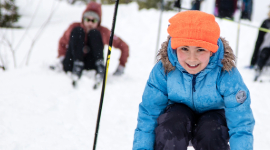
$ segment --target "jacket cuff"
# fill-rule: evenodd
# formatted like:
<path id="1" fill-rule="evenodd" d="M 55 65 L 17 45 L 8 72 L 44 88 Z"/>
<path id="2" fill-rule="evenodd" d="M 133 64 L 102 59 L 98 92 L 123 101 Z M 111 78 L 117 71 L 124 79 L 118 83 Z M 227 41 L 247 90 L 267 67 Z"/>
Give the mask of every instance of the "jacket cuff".
<path id="1" fill-rule="evenodd" d="M 251 135 L 245 135 L 235 134 L 234 136 L 230 137 L 230 146 L 231 150 L 253 150 L 253 136 Z"/>
<path id="2" fill-rule="evenodd" d="M 155 136 L 155 134 L 153 133 L 148 133 L 141 131 L 140 132 L 137 128 L 135 131 L 133 145 L 133 149 L 131 150 L 154 150 Z"/>

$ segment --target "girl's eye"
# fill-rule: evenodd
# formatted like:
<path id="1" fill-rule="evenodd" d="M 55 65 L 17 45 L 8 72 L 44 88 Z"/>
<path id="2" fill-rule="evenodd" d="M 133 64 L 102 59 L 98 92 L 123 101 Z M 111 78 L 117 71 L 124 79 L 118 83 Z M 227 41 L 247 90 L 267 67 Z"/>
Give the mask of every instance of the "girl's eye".
<path id="1" fill-rule="evenodd" d="M 185 47 L 180 48 L 185 51 L 187 51 L 189 50 Z"/>
<path id="2" fill-rule="evenodd" d="M 206 50 L 204 49 L 198 49 L 199 52 L 204 51 Z"/>

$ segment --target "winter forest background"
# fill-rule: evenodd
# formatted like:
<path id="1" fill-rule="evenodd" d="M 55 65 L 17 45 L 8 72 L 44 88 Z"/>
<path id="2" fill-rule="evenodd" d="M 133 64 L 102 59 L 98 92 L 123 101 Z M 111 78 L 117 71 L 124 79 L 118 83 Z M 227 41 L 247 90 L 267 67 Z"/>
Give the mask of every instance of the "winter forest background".
<path id="1" fill-rule="evenodd" d="M 86 150 L 92 148 L 101 89 L 93 90 L 94 79 L 93 72 L 84 72 L 78 88 L 74 89 L 71 85 L 70 76 L 64 73 L 50 70 L 49 66 L 56 61 L 58 41 L 71 22 L 80 21 L 85 5 L 83 0 L 71 4 L 72 0 L 68 1 L 64 0 L 16 0 L 14 9 L 17 13 L 14 18 L 19 21 L 12 24 L 12 28 L 8 28 L 1 24 L 0 33 L 0 66 L 6 68 L 0 68 L 0 150 Z M 162 13 L 160 33 L 160 39 L 157 45 L 160 10 L 156 9 L 142 9 L 143 5 L 138 2 L 145 2 L 141 0 L 133 2 L 123 0 L 119 6 L 116 24 L 115 33 L 129 44 L 130 54 L 124 76 L 116 77 L 112 75 L 118 65 L 120 51 L 113 48 L 111 58 L 108 79 L 105 94 L 97 146 L 97 150 L 126 150 L 132 148 L 134 129 L 136 129 L 138 108 L 144 88 L 150 72 L 155 63 L 155 56 L 158 48 L 162 42 L 166 40 L 167 34 L 168 19 L 177 13 L 178 9 L 171 9 Z M 237 66 L 243 78 L 251 93 L 252 107 L 256 122 L 254 133 L 254 150 L 268 150 L 270 146 L 270 126 L 269 112 L 270 104 L 269 92 L 270 86 L 270 71 L 266 70 L 261 78 L 265 82 L 253 82 L 255 72 L 245 68 L 250 62 L 258 32 L 258 28 L 266 17 L 269 9 L 270 2 L 265 0 L 254 0 L 252 21 L 241 20 L 238 48 Z M 221 28 L 221 36 L 227 39 L 234 51 L 237 47 L 237 40 L 239 11 L 235 13 L 235 22 L 216 18 Z M 112 1 L 95 0 L 104 3 L 103 8 L 102 25 L 110 29 L 115 5 L 109 5 Z M 214 12 L 214 0 L 205 0 L 201 6 L 201 10 L 210 13 Z M 191 9 L 191 0 L 182 0 L 182 7 Z M 2 3 L 8 0 L 0 0 L 1 8 L 1 18 L 5 12 Z M 173 1 L 167 1 L 165 5 L 171 6 Z M 103 50 L 106 57 L 107 45 Z M 152 7 L 160 8 L 159 4 Z"/>

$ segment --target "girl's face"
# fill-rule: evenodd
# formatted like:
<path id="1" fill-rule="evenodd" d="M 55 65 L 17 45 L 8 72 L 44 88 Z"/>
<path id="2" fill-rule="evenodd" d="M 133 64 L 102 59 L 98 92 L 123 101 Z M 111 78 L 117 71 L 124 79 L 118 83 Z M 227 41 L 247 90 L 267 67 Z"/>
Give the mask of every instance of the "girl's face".
<path id="1" fill-rule="evenodd" d="M 200 47 L 192 46 L 182 46 L 177 48 L 177 57 L 179 62 L 184 69 L 190 74 L 196 74 L 203 70 L 208 64 L 209 62 L 210 57 L 212 56 L 212 52 L 206 49 Z"/>

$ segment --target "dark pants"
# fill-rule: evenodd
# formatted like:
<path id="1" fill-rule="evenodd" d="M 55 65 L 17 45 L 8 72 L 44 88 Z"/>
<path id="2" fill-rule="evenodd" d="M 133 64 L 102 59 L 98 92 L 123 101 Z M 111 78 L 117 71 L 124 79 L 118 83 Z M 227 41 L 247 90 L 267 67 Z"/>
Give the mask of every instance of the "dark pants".
<path id="1" fill-rule="evenodd" d="M 225 110 L 213 110 L 200 114 L 196 114 L 187 106 L 183 104 L 176 104 L 168 105 L 164 114 L 160 115 L 157 120 L 158 121 L 158 125 L 155 130 L 156 137 L 155 142 L 155 150 L 187 150 L 187 146 L 189 145 L 189 141 L 191 141 L 195 150 L 229 150 L 230 148 L 228 144 L 229 140 L 229 136 L 225 116 Z"/>
<path id="2" fill-rule="evenodd" d="M 218 10 L 219 12 L 219 16 L 217 17 L 224 18 L 229 17 L 227 18 L 233 19 L 233 12 L 229 11 L 222 10 Z"/>
<path id="3" fill-rule="evenodd" d="M 95 64 L 97 60 L 103 59 L 103 52 L 104 44 L 103 44 L 101 35 L 99 31 L 94 29 L 89 31 L 86 35 L 82 27 L 75 27 L 72 31 L 70 37 L 69 45 L 63 63 L 63 67 L 65 72 L 70 71 L 72 71 L 73 67 L 74 61 L 80 61 L 84 63 L 84 69 L 89 70 L 93 69 L 97 70 L 96 64 Z M 87 37 L 87 43 L 83 43 L 85 42 L 85 36 L 88 36 Z"/>
<path id="4" fill-rule="evenodd" d="M 270 48 L 264 48 L 260 53 L 259 55 L 258 64 L 259 69 L 262 70 L 263 68 L 266 64 L 270 56 Z"/>

